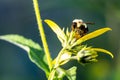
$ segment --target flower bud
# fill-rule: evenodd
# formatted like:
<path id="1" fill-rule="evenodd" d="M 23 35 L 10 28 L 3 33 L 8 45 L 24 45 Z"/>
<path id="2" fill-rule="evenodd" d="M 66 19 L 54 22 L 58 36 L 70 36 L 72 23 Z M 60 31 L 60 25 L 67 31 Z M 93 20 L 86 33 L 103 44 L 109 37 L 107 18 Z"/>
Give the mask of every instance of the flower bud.
<path id="1" fill-rule="evenodd" d="M 88 49 L 83 49 L 78 52 L 77 57 L 78 62 L 83 63 L 87 63 L 96 62 L 97 61 L 96 57 L 98 56 L 96 51 L 95 51 L 90 48 L 86 48 Z"/>

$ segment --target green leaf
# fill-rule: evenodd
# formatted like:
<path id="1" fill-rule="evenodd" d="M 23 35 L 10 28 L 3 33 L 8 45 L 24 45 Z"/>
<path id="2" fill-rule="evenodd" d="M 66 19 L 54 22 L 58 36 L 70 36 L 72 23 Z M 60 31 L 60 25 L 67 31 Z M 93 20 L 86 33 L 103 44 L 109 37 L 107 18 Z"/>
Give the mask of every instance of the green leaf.
<path id="1" fill-rule="evenodd" d="M 65 71 L 67 71 L 62 68 L 58 67 L 56 70 L 56 75 L 57 79 L 58 79 L 62 80 L 65 75 Z"/>
<path id="2" fill-rule="evenodd" d="M 3 40 L 4 40 L 13 44 L 17 46 L 18 46 L 26 51 L 27 51 L 29 57 L 32 62 L 34 63 L 40 68 L 44 71 L 45 71 L 45 72 L 48 76 L 49 72 L 49 69 L 47 64 L 45 60 L 45 56 L 44 52 L 40 46 L 38 46 L 40 45 L 34 42 L 30 39 L 25 38 L 19 35 L 16 35 L 12 34 L 10 35 L 4 35 L 0 36 L 0 39 Z"/>
<path id="3" fill-rule="evenodd" d="M 66 72 L 66 76 L 67 76 L 69 80 L 76 80 L 76 71 L 77 67 L 75 66 L 73 66 L 73 67 L 67 70 Z"/>
<path id="4" fill-rule="evenodd" d="M 48 80 L 62 80 L 65 76 L 70 80 L 76 80 L 76 71 L 77 67 L 75 66 L 71 67 L 70 69 L 66 70 L 60 67 L 57 68 L 52 70 L 51 72 Z M 56 75 L 55 73 L 56 71 Z"/>
<path id="5" fill-rule="evenodd" d="M 76 71 L 77 67 L 75 66 L 71 67 L 70 69 L 66 70 L 62 68 L 58 67 L 56 70 L 57 75 L 56 73 L 57 78 L 56 76 L 57 79 L 54 80 L 62 80 L 65 76 L 70 80 L 76 80 Z"/>

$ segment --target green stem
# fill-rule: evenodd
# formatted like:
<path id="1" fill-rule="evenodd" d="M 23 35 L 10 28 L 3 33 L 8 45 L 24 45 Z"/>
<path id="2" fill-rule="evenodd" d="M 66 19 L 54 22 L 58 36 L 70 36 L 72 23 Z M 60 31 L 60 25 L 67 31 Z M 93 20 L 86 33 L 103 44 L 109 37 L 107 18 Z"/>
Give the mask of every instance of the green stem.
<path id="1" fill-rule="evenodd" d="M 56 68 L 59 67 L 59 61 L 61 56 L 66 48 L 63 48 L 59 53 L 56 59 L 55 64 L 52 71 L 50 73 L 48 80 L 53 80 L 54 76 L 55 76 Z"/>
<path id="2" fill-rule="evenodd" d="M 48 78 L 48 80 L 53 80 L 55 75 L 56 69 L 53 69 L 50 74 Z"/>
<path id="3" fill-rule="evenodd" d="M 63 48 L 59 53 L 56 59 L 55 65 L 54 68 L 60 67 L 59 66 L 60 58 L 63 53 L 64 52 L 66 48 Z"/>
<path id="4" fill-rule="evenodd" d="M 50 54 L 47 43 L 44 31 L 41 18 L 40 13 L 38 2 L 38 0 L 33 0 L 33 3 L 36 17 L 37 21 L 38 27 L 42 41 L 44 49 L 47 59 L 47 60 L 49 67 L 50 71 L 52 67 L 52 63 L 51 59 L 52 61 Z"/>

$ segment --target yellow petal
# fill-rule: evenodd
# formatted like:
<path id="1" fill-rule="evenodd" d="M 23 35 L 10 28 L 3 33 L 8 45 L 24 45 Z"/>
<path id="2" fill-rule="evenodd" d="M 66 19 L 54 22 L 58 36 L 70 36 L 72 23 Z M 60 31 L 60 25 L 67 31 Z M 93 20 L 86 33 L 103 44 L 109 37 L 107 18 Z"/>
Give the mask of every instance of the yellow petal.
<path id="1" fill-rule="evenodd" d="M 56 34 L 58 37 L 64 39 L 62 40 L 66 40 L 66 36 L 63 30 L 61 29 L 60 28 L 56 23 L 51 20 L 45 19 L 47 20 L 44 20 L 49 26 Z"/>
<path id="2" fill-rule="evenodd" d="M 77 45 L 80 44 L 85 41 L 96 37 L 103 34 L 104 33 L 112 29 L 110 28 L 101 28 L 103 29 L 99 29 L 92 32 L 84 36 L 77 40 L 75 44 L 73 45 Z"/>
<path id="3" fill-rule="evenodd" d="M 108 54 L 113 58 L 114 58 L 113 54 L 110 52 L 104 49 L 98 48 L 91 48 L 94 50 L 99 52 L 103 52 Z"/>

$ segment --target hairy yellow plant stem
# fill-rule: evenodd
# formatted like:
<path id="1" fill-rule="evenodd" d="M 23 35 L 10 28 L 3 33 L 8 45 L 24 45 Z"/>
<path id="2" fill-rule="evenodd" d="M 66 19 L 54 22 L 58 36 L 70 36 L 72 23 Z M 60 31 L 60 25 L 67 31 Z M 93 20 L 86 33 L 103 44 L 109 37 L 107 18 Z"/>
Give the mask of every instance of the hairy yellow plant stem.
<path id="1" fill-rule="evenodd" d="M 44 49 L 47 59 L 48 64 L 50 69 L 52 68 L 52 63 L 51 59 L 52 61 L 50 54 L 47 43 L 44 31 L 41 18 L 40 13 L 38 2 L 38 0 L 33 0 L 33 4 L 34 8 L 37 21 L 38 27 L 42 41 Z"/>

